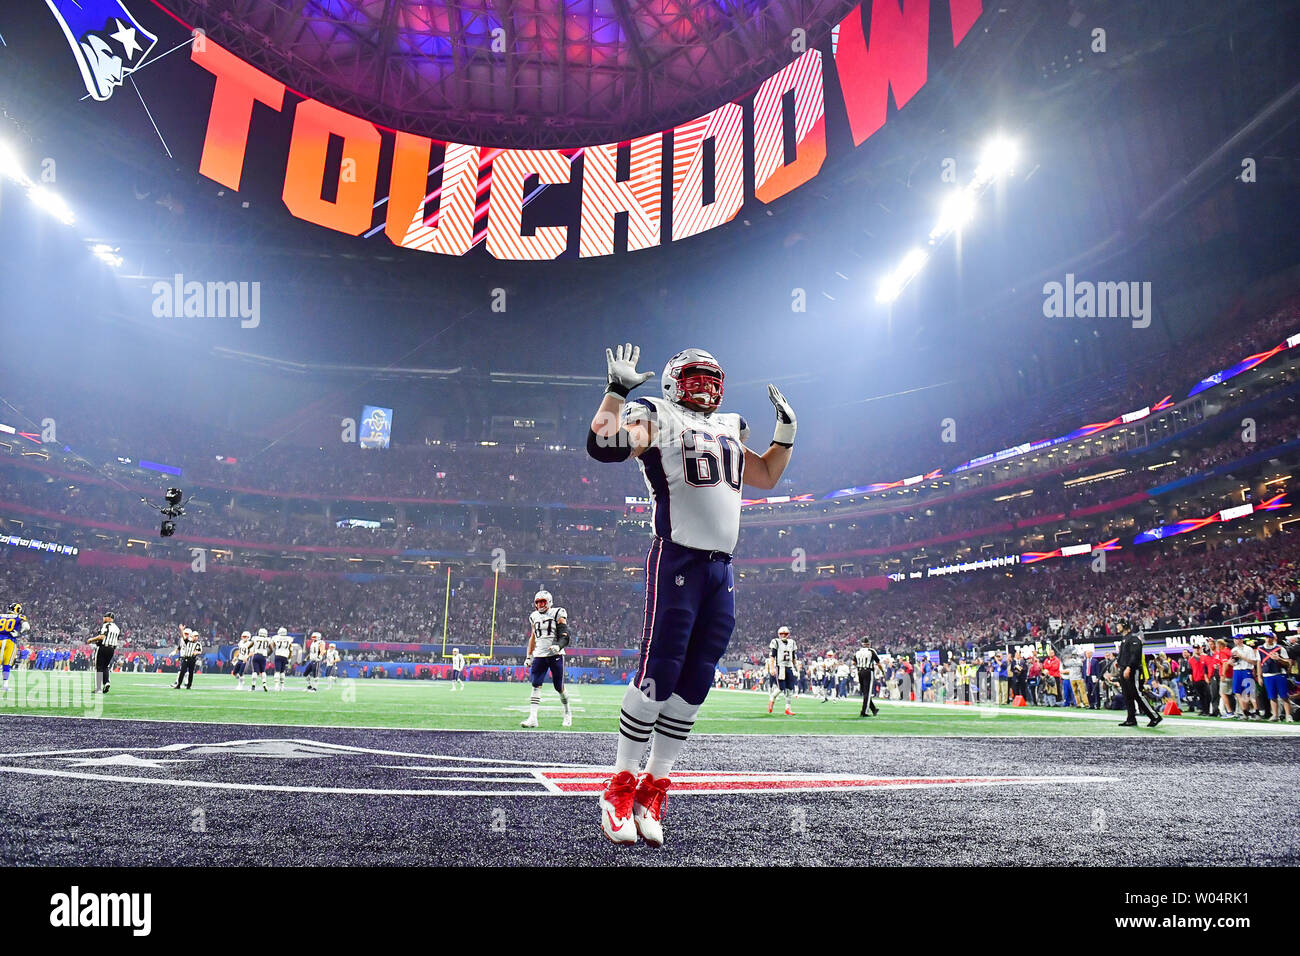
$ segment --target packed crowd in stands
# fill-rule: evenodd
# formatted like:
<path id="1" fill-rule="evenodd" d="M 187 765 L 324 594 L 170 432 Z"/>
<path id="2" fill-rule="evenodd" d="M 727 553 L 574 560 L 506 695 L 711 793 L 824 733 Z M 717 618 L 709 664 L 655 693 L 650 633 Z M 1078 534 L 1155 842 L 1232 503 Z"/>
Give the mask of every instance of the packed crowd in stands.
<path id="1" fill-rule="evenodd" d="M 1208 448 L 1184 452 L 1155 477 L 1139 469 L 1112 478 L 1066 487 L 1057 476 L 1026 482 L 1020 496 L 997 502 L 991 492 L 909 507 L 904 501 L 892 512 L 840 522 L 758 526 L 747 529 L 742 541 L 741 553 L 756 557 L 785 557 L 796 546 L 813 555 L 901 546 L 959 532 L 972 532 L 1034 519 L 1051 520 L 1062 513 L 1119 499 L 1159 482 L 1171 481 L 1294 439 L 1300 434 L 1300 413 L 1258 418 L 1252 443 L 1244 440 L 1234 415 L 1224 413 L 1233 423 L 1228 435 Z M 517 512 L 522 527 L 474 526 L 469 508 L 445 505 L 437 515 L 425 515 L 425 526 L 388 517 L 378 528 L 341 527 L 319 515 L 281 514 L 275 498 L 257 499 L 264 511 L 216 503 L 209 490 L 192 499 L 183 527 L 187 535 L 272 548 L 285 545 L 396 552 L 414 550 L 489 555 L 496 547 L 517 555 L 598 555 L 624 557 L 639 555 L 645 548 L 645 527 L 617 521 L 617 513 L 609 511 L 603 519 L 566 519 L 563 511 L 552 517 L 553 527 L 545 528 L 531 509 Z M 51 479 L 46 473 L 19 467 L 0 467 L 0 500 L 53 514 L 147 532 L 155 517 L 135 493 L 106 482 L 84 483 Z M 235 554 L 225 560 L 240 564 L 243 559 Z"/>
<path id="2" fill-rule="evenodd" d="M 893 585 L 886 590 L 841 591 L 824 582 L 777 584 L 740 581 L 737 586 L 737 627 L 727 659 L 758 664 L 767 656 L 768 643 L 778 626 L 789 625 L 805 653 L 833 653 L 846 660 L 864 634 L 891 651 L 939 650 L 942 655 L 1052 636 L 1061 640 L 1113 640 L 1123 624 L 1157 629 L 1281 615 L 1296 607 L 1300 538 L 1280 533 L 1268 539 L 1167 556 L 1158 550 L 1110 563 L 1105 573 L 1093 573 L 1088 562 L 1020 567 L 1013 574 L 991 571 Z M 440 643 L 443 633 L 444 581 L 438 576 L 346 580 L 288 575 L 265 581 L 234 573 L 197 573 L 79 567 L 74 560 L 0 554 L 0 593 L 5 601 L 21 599 L 32 622 L 34 642 L 77 645 L 86 641 L 104 609 L 114 609 L 128 643 L 139 648 L 171 644 L 177 623 L 186 623 L 218 643 L 231 641 L 245 628 L 286 626 L 297 632 L 319 629 L 332 640 L 404 643 Z M 570 613 L 575 647 L 637 647 L 644 608 L 644 592 L 636 582 L 513 581 L 497 595 L 496 644 L 523 644 L 532 588 L 547 583 Z M 484 646 L 492 633 L 493 580 L 474 578 L 454 581 L 446 632 L 451 642 Z"/>
<path id="3" fill-rule="evenodd" d="M 1209 552 L 1161 546 L 1117 557 L 1104 574 L 1092 574 L 1087 563 L 1055 563 L 898 584 L 883 590 L 839 590 L 823 579 L 777 583 L 744 576 L 738 584 L 738 622 L 728 659 L 752 670 L 761 665 L 776 627 L 789 624 L 804 652 L 847 660 L 865 633 L 891 651 L 938 650 L 942 655 L 1042 638 L 1113 639 L 1121 626 L 1170 627 L 1281 614 L 1295 607 L 1300 542 L 1279 533 L 1266 541 L 1226 542 Z M 80 566 L 72 559 L 0 551 L 0 602 L 23 601 L 37 643 L 81 648 L 105 609 L 114 609 L 130 648 L 170 646 L 181 622 L 219 643 L 230 643 L 244 629 L 285 626 L 296 632 L 318 629 L 334 640 L 403 643 L 440 642 L 444 633 L 453 644 L 485 645 L 494 628 L 492 579 L 459 574 L 445 623 L 443 574 L 421 568 L 404 575 L 244 574 L 221 565 L 251 568 L 265 559 L 238 550 L 213 557 L 210 573 Z M 187 478 L 287 494 L 463 499 L 497 504 L 615 505 L 646 492 L 636 469 L 598 467 L 581 451 L 474 445 L 395 447 L 382 453 L 272 445 L 183 421 L 166 436 L 148 435 L 157 456 L 185 465 Z M 512 554 L 634 556 L 644 554 L 649 529 L 610 509 L 600 521 L 578 512 L 420 504 L 401 522 L 395 506 L 378 528 L 338 527 L 322 506 L 288 507 L 282 498 L 221 492 L 201 485 L 192 489 L 183 534 L 283 546 L 442 551 L 487 555 L 499 547 Z M 847 521 L 752 526 L 742 533 L 740 556 L 786 558 L 796 546 L 811 555 L 886 547 L 1064 512 L 1121 498 L 1154 484 L 1150 473 L 1136 472 L 1066 488 L 1059 476 L 1025 482 L 1034 494 L 995 502 L 988 493 Z M 0 457 L 0 501 L 88 522 L 101 522 L 155 533 L 157 515 L 139 502 L 154 487 L 136 470 L 60 457 L 57 467 L 95 481 L 52 476 Z M 624 648 L 639 644 L 645 596 L 638 577 L 588 581 L 581 568 L 549 581 L 508 579 L 497 603 L 494 640 L 505 647 L 521 644 L 533 587 L 546 584 L 569 610 L 577 647 Z M 1157 356 L 1126 368 L 1073 402 L 1041 403 L 1032 425 L 1016 415 L 994 416 L 984 430 L 966 429 L 951 458 L 972 457 L 1152 401 L 1147 379 L 1169 356 Z M 1190 442 L 1157 476 L 1161 483 L 1300 437 L 1300 413 L 1259 416 L 1254 445 L 1247 443 L 1229 410 L 1212 443 Z M 1300 329 L 1300 300 L 1244 328 L 1224 328 L 1200 345 L 1196 373 L 1209 374 Z M 140 436 L 119 433 L 151 418 L 76 400 L 70 392 L 58 398 L 64 437 L 131 453 Z M 845 476 L 884 481 L 947 462 L 920 459 L 914 443 L 883 441 L 867 468 L 836 460 L 825 487 L 846 484 Z M 59 536 L 103 552 L 124 549 L 124 538 L 92 538 L 94 528 L 69 522 L 58 526 Z M 1061 456 L 1076 463 L 1115 449 L 1094 446 Z M 53 522 L 17 515 L 26 533 Z M 217 441 L 238 463 L 218 460 L 212 450 Z"/>

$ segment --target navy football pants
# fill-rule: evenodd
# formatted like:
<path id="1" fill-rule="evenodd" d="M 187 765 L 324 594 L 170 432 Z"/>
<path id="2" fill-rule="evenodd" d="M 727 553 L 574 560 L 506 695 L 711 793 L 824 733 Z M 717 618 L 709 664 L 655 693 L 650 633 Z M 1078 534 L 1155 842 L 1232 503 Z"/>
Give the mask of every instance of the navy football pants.
<path id="1" fill-rule="evenodd" d="M 690 705 L 702 704 L 713 682 L 715 668 L 727 648 L 735 624 L 734 601 L 734 577 L 729 555 L 690 549 L 656 537 L 648 553 L 646 569 L 646 598 L 640 656 L 633 683 L 647 696 L 661 703 L 675 693 Z"/>
<path id="2" fill-rule="evenodd" d="M 542 685 L 549 671 L 553 685 L 557 693 L 563 693 L 564 687 L 563 656 L 557 655 L 534 657 L 531 664 L 530 675 L 531 685 L 538 690 Z"/>

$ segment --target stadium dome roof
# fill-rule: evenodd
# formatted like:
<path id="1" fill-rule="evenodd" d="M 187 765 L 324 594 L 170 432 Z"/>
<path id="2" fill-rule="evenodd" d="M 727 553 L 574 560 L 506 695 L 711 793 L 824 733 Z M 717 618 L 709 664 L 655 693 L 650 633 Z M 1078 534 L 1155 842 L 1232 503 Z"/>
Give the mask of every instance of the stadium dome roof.
<path id="1" fill-rule="evenodd" d="M 501 147 L 553 147 L 617 141 L 675 125 L 740 96 L 792 60 L 795 30 L 803 30 L 809 47 L 823 38 L 860 0 L 155 0 L 191 26 L 203 28 L 212 39 L 304 94 L 383 124 L 445 140 Z"/>

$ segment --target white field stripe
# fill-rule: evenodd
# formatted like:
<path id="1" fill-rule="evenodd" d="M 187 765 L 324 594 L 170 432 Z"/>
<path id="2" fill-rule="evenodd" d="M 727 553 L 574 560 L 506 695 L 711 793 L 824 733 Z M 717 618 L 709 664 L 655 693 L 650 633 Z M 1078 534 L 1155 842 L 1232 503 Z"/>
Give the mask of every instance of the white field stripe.
<path id="1" fill-rule="evenodd" d="M 422 780 L 441 780 L 439 781 L 482 783 L 481 777 L 467 776 L 433 775 L 416 775 L 411 779 Z M 494 782 L 505 783 L 520 783 L 535 784 L 540 782 L 536 777 L 505 777 L 495 778 Z"/>
<path id="2" fill-rule="evenodd" d="M 420 727 L 400 725 L 318 724 L 298 722 L 247 724 L 230 721 L 201 721 L 154 717 L 87 716 L 63 714 L 20 713 L 8 715 L 24 719 L 37 719 L 177 725 L 204 728 L 216 726 L 262 727 L 273 726 L 304 730 L 351 731 L 380 731 L 419 734 L 509 734 L 532 737 L 549 733 L 572 735 L 582 734 L 609 737 L 617 737 L 614 717 L 610 718 L 611 730 L 545 729 Z M 721 737 L 735 740 L 752 739 L 827 738 L 847 741 L 857 739 L 891 739 L 915 741 L 919 739 L 1008 740 L 1044 739 L 1099 740 L 1131 739 L 1162 741 L 1200 737 L 1225 736 L 1232 728 L 1215 726 L 1223 721 L 1199 722 L 1172 725 L 1197 731 L 1172 737 L 1139 734 L 1129 737 L 1122 735 L 1072 734 L 910 733 L 793 732 L 771 733 L 766 732 L 744 733 L 693 730 L 691 737 Z M 1295 735 L 1289 731 L 1279 732 L 1278 725 L 1262 725 L 1252 736 L 1285 739 Z M 747 718 L 704 718 L 717 722 L 734 719 L 738 722 L 747 722 Z M 87 750 L 121 750 L 133 748 L 101 748 Z"/>
<path id="3" fill-rule="evenodd" d="M 454 796 L 458 797 L 551 796 L 591 797 L 591 791 L 537 790 L 518 791 L 504 790 L 423 790 L 280 785 L 263 783 L 246 783 L 121 776 L 39 768 L 0 767 L 0 773 L 10 773 L 58 778 L 197 789 L 383 796 Z M 914 782 L 905 784 L 868 786 L 848 788 L 854 790 L 887 789 L 895 790 L 963 787 L 1115 782 L 1117 778 L 1099 777 L 1061 776 L 1013 779 L 974 781 L 957 784 L 940 782 Z M 739 792 L 755 795 L 762 794 L 817 793 L 836 792 L 826 787 L 796 787 L 738 792 L 735 788 L 681 791 L 678 796 L 722 794 L 734 797 Z M 811 777 L 804 780 L 834 779 Z M 528 782 L 545 783 L 543 779 Z"/>
<path id="4" fill-rule="evenodd" d="M 611 769 L 588 765 L 566 764 L 568 765 L 540 764 L 537 771 L 546 770 L 591 771 L 593 779 L 598 778 L 602 779 L 609 776 Z M 435 770 L 445 770 L 449 772 L 467 772 L 469 768 L 443 768 L 426 765 L 391 765 L 377 764 L 373 766 L 379 769 L 386 769 L 428 772 Z M 476 767 L 473 771 L 477 775 L 488 774 L 518 774 L 522 768 L 515 766 L 511 767 Z"/>
<path id="5" fill-rule="evenodd" d="M 450 796 L 461 797 L 478 796 L 489 797 L 512 796 L 554 796 L 550 791 L 469 790 L 419 790 L 277 785 L 262 783 L 238 783 L 222 781 L 205 781 L 101 775 L 39 768 L 0 767 L 0 773 L 9 773 L 110 782 L 202 789 L 220 789 L 224 790 L 381 796 Z"/>
<path id="6" fill-rule="evenodd" d="M 24 757 L 57 756 L 68 754 L 85 754 L 104 751 L 144 753 L 175 753 L 191 747 L 232 748 L 253 744 L 276 743 L 292 743 L 331 750 L 341 753 L 474 763 L 509 764 L 518 768 L 528 768 L 590 770 L 591 764 L 564 764 L 551 761 L 529 761 L 397 751 L 337 744 L 323 741 L 287 737 L 283 738 L 255 738 L 207 743 L 172 744 L 155 747 L 101 747 L 19 753 L 2 753 L 0 757 Z M 261 760 L 268 755 L 252 755 Z M 431 769 L 427 765 L 412 769 Z"/>

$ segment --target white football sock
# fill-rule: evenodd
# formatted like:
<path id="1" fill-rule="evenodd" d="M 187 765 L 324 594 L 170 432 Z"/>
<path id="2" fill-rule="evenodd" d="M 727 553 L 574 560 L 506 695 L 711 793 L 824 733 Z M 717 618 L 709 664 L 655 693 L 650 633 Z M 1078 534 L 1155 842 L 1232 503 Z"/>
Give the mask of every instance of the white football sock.
<path id="1" fill-rule="evenodd" d="M 560 696 L 564 713 L 569 715 L 570 711 L 570 707 L 567 693 L 561 691 Z"/>
<path id="2" fill-rule="evenodd" d="M 689 704 L 675 693 L 664 704 L 656 720 L 649 759 L 645 771 L 655 778 L 668 777 L 674 763 L 683 748 L 700 706 Z"/>
<path id="3" fill-rule="evenodd" d="M 646 696 L 635 685 L 629 685 L 622 701 L 618 744 L 615 765 L 615 773 L 629 771 L 635 773 L 640 767 L 641 761 L 663 704 Z"/>
<path id="4" fill-rule="evenodd" d="M 530 699 L 530 720 L 536 721 L 537 720 L 540 703 L 540 692 L 534 690 L 534 692 Z"/>

